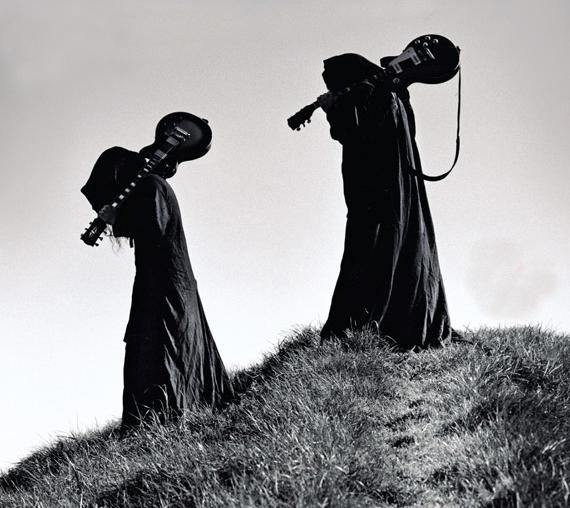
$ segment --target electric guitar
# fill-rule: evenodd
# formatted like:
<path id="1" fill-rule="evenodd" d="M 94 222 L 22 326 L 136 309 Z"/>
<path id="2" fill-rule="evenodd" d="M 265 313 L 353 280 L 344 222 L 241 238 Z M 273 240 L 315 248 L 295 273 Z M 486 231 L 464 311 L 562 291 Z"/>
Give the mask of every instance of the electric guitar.
<path id="1" fill-rule="evenodd" d="M 141 170 L 137 173 L 133 179 L 115 198 L 113 202 L 104 206 L 98 211 L 98 215 L 83 232 L 80 237 L 83 242 L 90 246 L 97 246 L 100 239 L 108 224 L 114 224 L 119 208 L 130 195 L 144 176 L 151 173 L 158 173 L 166 162 L 183 162 L 198 158 L 206 154 L 210 148 L 212 135 L 211 129 L 206 121 L 189 113 L 180 112 L 175 114 L 175 124 L 170 127 L 168 132 L 164 132 L 163 141 L 157 144 L 152 155 Z"/>
<path id="2" fill-rule="evenodd" d="M 446 82 L 458 73 L 460 65 L 459 60 L 460 47 L 456 46 L 448 39 L 440 35 L 432 34 L 426 34 L 415 39 L 409 43 L 400 55 L 391 59 L 379 73 L 368 77 L 368 81 L 385 82 L 394 90 L 406 87 L 413 83 L 421 83 L 436 84 Z M 313 112 L 320 107 L 318 100 L 301 109 L 287 120 L 289 127 L 294 130 L 299 130 L 305 123 L 309 123 Z M 340 96 L 349 95 L 354 84 L 337 93 L 333 94 L 329 92 L 323 95 Z"/>

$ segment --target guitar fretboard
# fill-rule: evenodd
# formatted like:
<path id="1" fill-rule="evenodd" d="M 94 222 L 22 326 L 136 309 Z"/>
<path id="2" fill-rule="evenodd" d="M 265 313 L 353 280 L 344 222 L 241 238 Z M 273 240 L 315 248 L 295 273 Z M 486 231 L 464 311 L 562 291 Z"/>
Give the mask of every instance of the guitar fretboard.
<path id="1" fill-rule="evenodd" d="M 145 175 L 151 173 L 167 158 L 169 154 L 190 137 L 190 133 L 181 128 L 176 126 L 173 131 L 166 140 L 162 143 L 160 147 L 156 149 L 153 155 L 144 166 L 136 175 L 134 179 L 124 188 L 111 205 L 112 208 L 118 208 Z"/>

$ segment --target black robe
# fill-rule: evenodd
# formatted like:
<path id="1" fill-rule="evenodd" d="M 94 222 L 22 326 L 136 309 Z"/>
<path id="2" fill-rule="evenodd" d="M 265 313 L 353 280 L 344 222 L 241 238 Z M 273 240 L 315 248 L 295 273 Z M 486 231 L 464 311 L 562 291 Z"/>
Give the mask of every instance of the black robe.
<path id="1" fill-rule="evenodd" d="M 404 348 L 437 346 L 451 337 L 451 328 L 437 252 L 434 229 L 424 183 L 409 170 L 421 170 L 417 148 L 414 138 L 415 130 L 413 114 L 406 89 L 397 95 L 378 83 L 363 81 L 350 95 L 342 97 L 325 107 L 333 138 L 343 144 L 342 170 L 345 200 L 348 209 L 344 250 L 339 277 L 334 291 L 329 315 L 321 333 L 321 337 L 340 336 L 349 328 L 356 329 L 368 324 L 375 324 L 380 332 L 393 338 Z M 332 91 L 339 91 L 349 83 L 346 72 L 353 81 L 361 80 L 377 66 L 357 55 L 342 55 L 325 61 L 324 80 Z"/>
<path id="2" fill-rule="evenodd" d="M 122 426 L 129 427 L 139 424 L 153 409 L 163 422 L 167 415 L 175 417 L 196 404 L 219 407 L 233 399 L 233 390 L 206 319 L 190 262 L 177 199 L 170 185 L 161 176 L 149 175 L 143 178 L 123 206 L 113 229 L 115 236 L 125 236 L 134 239 L 136 274 L 133 288 L 130 315 L 125 334 L 126 350 L 125 357 Z M 95 207 L 108 197 L 112 179 L 109 175 L 119 172 L 119 178 L 115 178 L 116 187 L 121 188 L 144 162 L 138 154 L 116 147 L 105 152 L 95 166 L 91 178 L 82 190 Z"/>
<path id="3" fill-rule="evenodd" d="M 176 415 L 198 403 L 216 407 L 232 399 L 233 391 L 206 319 L 190 262 L 178 204 L 171 186 L 161 177 L 151 174 L 142 180 L 125 209 L 129 215 L 128 222 L 135 225 L 132 234 L 134 240 L 136 273 L 133 289 L 131 310 L 125 336 L 126 350 L 124 370 L 123 425 L 137 422 L 139 415 L 149 408 L 161 413 L 164 408 Z"/>

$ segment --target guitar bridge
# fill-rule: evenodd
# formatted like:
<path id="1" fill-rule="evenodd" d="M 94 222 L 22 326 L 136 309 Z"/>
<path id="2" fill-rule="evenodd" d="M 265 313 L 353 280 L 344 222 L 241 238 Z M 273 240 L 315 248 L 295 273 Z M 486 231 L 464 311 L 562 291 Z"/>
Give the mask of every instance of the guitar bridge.
<path id="1" fill-rule="evenodd" d="M 187 140 L 190 136 L 190 133 L 178 126 L 177 125 L 171 135 L 175 136 L 179 141 L 183 142 Z"/>
<path id="2" fill-rule="evenodd" d="M 431 60 L 436 60 L 435 56 L 433 54 L 430 50 L 429 48 L 425 48 L 425 52 Z"/>
<path id="3" fill-rule="evenodd" d="M 176 147 L 182 143 L 183 143 L 190 137 L 190 133 L 186 131 L 178 126 L 176 126 L 167 138 L 166 142 L 170 144 L 171 146 Z"/>

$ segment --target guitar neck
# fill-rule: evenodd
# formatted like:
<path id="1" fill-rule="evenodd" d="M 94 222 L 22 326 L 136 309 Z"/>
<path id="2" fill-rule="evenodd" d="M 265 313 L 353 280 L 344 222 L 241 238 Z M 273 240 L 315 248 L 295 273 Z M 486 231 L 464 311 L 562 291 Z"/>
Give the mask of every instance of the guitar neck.
<path id="1" fill-rule="evenodd" d="M 119 207 L 130 194 L 144 176 L 151 173 L 155 172 L 158 167 L 162 164 L 175 149 L 189 137 L 189 133 L 179 127 L 175 127 L 174 132 L 157 148 L 152 156 L 145 165 L 136 175 L 132 181 L 123 189 L 110 206 L 115 209 Z"/>

